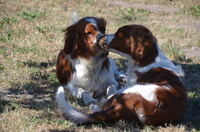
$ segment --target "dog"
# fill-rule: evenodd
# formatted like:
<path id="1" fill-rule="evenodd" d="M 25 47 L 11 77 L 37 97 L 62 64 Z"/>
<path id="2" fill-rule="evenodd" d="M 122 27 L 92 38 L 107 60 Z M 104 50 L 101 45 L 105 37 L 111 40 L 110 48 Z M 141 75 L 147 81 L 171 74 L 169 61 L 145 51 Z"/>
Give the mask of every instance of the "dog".
<path id="1" fill-rule="evenodd" d="M 113 35 L 108 35 L 111 41 L 107 43 L 102 43 L 102 47 L 111 51 L 119 54 L 127 58 L 128 62 L 128 76 L 126 86 L 115 93 L 109 97 L 101 109 L 90 114 L 81 113 L 74 109 L 65 99 L 64 93 L 64 89 L 59 88 L 57 92 L 56 98 L 59 108 L 63 114 L 66 119 L 78 124 L 106 123 L 113 123 L 119 120 L 133 121 L 140 126 L 151 125 L 155 126 L 162 125 L 166 123 L 172 123 L 180 120 L 183 116 L 186 109 L 186 104 L 187 98 L 186 93 L 186 89 L 183 82 L 182 77 L 184 73 L 181 67 L 173 64 L 164 54 L 159 47 L 156 39 L 153 35 L 151 31 L 145 27 L 140 25 L 127 25 L 118 29 L 118 31 Z"/>
<path id="2" fill-rule="evenodd" d="M 105 36 L 106 22 L 104 18 L 86 17 L 81 19 L 66 29 L 64 49 L 58 54 L 56 69 L 57 77 L 62 86 L 60 86 L 66 88 L 72 97 L 82 99 L 84 104 L 88 105 L 96 103 L 99 98 L 99 101 L 102 97 L 106 97 L 110 95 L 115 92 L 117 87 L 118 87 L 118 83 L 115 78 L 118 73 L 114 60 L 108 58 L 108 51 L 103 50 L 99 45 L 99 43 L 104 43 L 104 41 L 108 41 Z"/>

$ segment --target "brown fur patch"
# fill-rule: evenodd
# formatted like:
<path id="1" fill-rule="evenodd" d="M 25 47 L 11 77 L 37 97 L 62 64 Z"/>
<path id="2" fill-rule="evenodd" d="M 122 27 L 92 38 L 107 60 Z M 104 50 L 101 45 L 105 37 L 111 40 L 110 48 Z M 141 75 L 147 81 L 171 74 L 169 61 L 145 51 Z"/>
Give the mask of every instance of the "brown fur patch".
<path id="1" fill-rule="evenodd" d="M 85 20 L 87 18 L 83 18 L 76 23 L 68 27 L 65 31 L 66 31 L 65 36 L 65 43 L 64 50 L 66 54 L 71 54 L 72 59 L 73 58 L 82 57 L 88 59 L 92 56 L 97 56 L 101 54 L 101 53 L 98 52 L 105 52 L 95 43 L 94 43 L 96 38 L 99 33 L 100 32 L 105 34 L 106 22 L 103 18 L 90 18 L 93 19 L 97 22 L 97 27 Z"/>
<path id="2" fill-rule="evenodd" d="M 155 37 L 153 35 L 150 30 L 149 31 L 146 27 L 139 25 L 129 25 L 121 28 L 115 33 L 115 37 L 114 38 L 111 42 L 110 47 L 111 48 L 115 49 L 131 56 L 136 63 L 137 65 L 142 67 L 150 64 L 154 62 L 156 57 L 157 57 L 158 53 L 155 41 L 156 41 Z"/>
<path id="3" fill-rule="evenodd" d="M 71 78 L 72 72 L 73 74 L 73 70 L 72 66 L 67 58 L 67 54 L 62 50 L 59 54 L 57 59 L 56 70 L 57 77 L 60 83 L 63 84 L 67 83 Z"/>

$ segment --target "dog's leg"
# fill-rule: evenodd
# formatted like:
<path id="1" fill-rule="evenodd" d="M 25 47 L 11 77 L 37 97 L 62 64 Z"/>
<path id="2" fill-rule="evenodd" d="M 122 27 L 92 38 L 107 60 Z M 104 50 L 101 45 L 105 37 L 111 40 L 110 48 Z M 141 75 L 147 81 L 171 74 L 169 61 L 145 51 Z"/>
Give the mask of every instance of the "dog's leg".
<path id="1" fill-rule="evenodd" d="M 92 97 L 89 92 L 81 88 L 79 88 L 78 91 L 78 96 L 83 100 L 84 104 L 88 105 L 93 104 L 94 104 L 98 101 Z"/>
<path id="2" fill-rule="evenodd" d="M 67 89 L 73 97 L 77 98 L 81 98 L 83 100 L 84 104 L 88 105 L 90 104 L 94 104 L 98 101 L 92 97 L 88 91 L 84 90 L 85 89 L 78 87 L 80 88 L 74 87 L 75 86 L 71 83 L 67 83 L 69 84 L 62 86 Z"/>
<path id="3" fill-rule="evenodd" d="M 101 111 L 101 109 L 98 105 L 92 104 L 90 104 L 89 107 L 89 111 L 92 113 L 96 112 Z"/>
<path id="4" fill-rule="evenodd" d="M 99 100 L 98 101 L 98 105 L 97 103 L 95 104 L 90 104 L 89 109 L 91 113 L 97 112 L 101 111 L 103 107 L 107 101 L 108 100 L 104 97 L 103 97 Z"/>

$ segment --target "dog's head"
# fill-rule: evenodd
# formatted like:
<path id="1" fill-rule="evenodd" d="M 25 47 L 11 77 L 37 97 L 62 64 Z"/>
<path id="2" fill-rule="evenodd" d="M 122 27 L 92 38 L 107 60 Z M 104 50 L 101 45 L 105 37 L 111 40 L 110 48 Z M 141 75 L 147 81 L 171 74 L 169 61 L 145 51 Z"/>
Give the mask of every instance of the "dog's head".
<path id="1" fill-rule="evenodd" d="M 86 18 L 83 18 L 76 23 L 70 26 L 66 29 L 65 38 L 65 43 L 64 50 L 66 54 L 70 54 L 72 58 L 81 57 L 85 58 L 96 57 L 104 58 L 105 57 L 108 55 L 108 52 L 102 49 L 99 45 L 99 44 L 104 43 L 105 39 L 106 41 L 105 33 L 106 25 L 106 21 L 102 18 L 88 17 L 84 17 Z"/>
<path id="2" fill-rule="evenodd" d="M 118 31 L 113 35 L 108 35 L 111 41 L 106 45 L 104 42 L 104 45 L 101 47 L 107 48 L 112 51 L 115 52 L 116 52 L 126 57 L 132 58 L 138 66 L 145 66 L 149 64 L 154 62 L 156 57 L 158 54 L 158 52 L 156 44 L 156 40 L 154 36 L 152 35 L 151 31 L 146 28 L 146 27 L 139 25 L 128 25 L 118 29 Z"/>

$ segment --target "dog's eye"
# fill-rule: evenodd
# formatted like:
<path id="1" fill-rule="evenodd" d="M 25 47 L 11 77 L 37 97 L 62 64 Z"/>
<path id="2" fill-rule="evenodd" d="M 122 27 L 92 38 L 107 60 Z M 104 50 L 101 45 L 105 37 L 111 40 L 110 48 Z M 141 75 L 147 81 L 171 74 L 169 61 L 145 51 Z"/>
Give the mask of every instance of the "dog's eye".
<path id="1" fill-rule="evenodd" d="M 92 32 L 87 32 L 86 35 L 88 36 L 92 34 Z"/>

